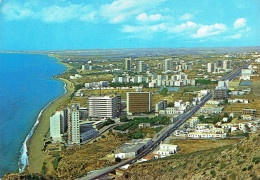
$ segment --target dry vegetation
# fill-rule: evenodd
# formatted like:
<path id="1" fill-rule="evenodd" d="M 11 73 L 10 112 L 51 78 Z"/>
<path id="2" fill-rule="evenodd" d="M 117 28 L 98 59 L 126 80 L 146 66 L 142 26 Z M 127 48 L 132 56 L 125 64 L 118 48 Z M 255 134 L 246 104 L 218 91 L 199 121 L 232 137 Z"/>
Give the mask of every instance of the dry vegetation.
<path id="1" fill-rule="evenodd" d="M 120 177 L 116 179 L 141 180 L 150 180 L 154 179 L 158 180 L 165 179 L 163 180 L 178 179 L 229 179 L 233 180 L 238 179 L 257 179 L 257 175 L 260 175 L 259 172 L 260 164 L 259 160 L 260 156 L 259 149 L 260 139 L 259 132 L 251 135 L 249 139 L 245 139 L 237 143 L 220 147 L 207 150 L 199 151 L 187 154 L 179 154 L 171 156 L 167 158 L 155 160 L 138 164 L 135 164 L 126 170 L 123 177 Z"/>
<path id="2" fill-rule="evenodd" d="M 115 161 L 110 158 L 105 158 L 108 154 L 112 153 L 115 149 L 124 143 L 126 139 L 124 138 L 120 138 L 115 134 L 111 134 L 109 135 L 108 135 L 104 138 L 99 138 L 101 139 L 97 142 L 93 142 L 93 143 L 80 146 L 75 146 L 67 149 L 61 153 L 61 155 L 62 159 L 60 161 L 58 165 L 57 172 L 59 178 L 66 179 L 74 179 L 75 177 L 79 177 L 85 174 L 87 174 L 87 172 L 107 166 L 110 166 L 116 163 Z"/>
<path id="3" fill-rule="evenodd" d="M 193 152 L 205 150 L 213 148 L 217 148 L 223 146 L 233 144 L 239 141 L 239 139 L 232 139 L 210 140 L 204 139 L 206 140 L 171 140 L 170 144 L 178 145 L 180 149 L 181 150 L 177 153 L 184 154 L 185 154 Z"/>

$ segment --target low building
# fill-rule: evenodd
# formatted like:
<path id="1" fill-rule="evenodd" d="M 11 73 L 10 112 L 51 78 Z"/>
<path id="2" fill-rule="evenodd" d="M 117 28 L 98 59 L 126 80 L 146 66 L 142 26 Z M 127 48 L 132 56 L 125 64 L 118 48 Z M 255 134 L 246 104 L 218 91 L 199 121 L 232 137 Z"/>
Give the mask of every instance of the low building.
<path id="1" fill-rule="evenodd" d="M 150 123 L 141 123 L 137 126 L 140 128 L 145 128 L 150 127 Z"/>
<path id="2" fill-rule="evenodd" d="M 171 115 L 178 114 L 182 114 L 187 110 L 180 110 L 179 108 L 173 107 L 168 107 L 164 110 L 160 110 L 159 113 L 160 114 Z"/>
<path id="3" fill-rule="evenodd" d="M 230 99 L 229 98 L 228 103 L 243 103 L 248 104 L 249 102 L 249 100 L 247 99 Z"/>
<path id="4" fill-rule="evenodd" d="M 213 133 L 209 132 L 211 133 L 196 132 L 191 132 L 188 134 L 188 138 L 203 139 L 218 138 L 226 138 L 227 134 L 225 133 Z"/>
<path id="5" fill-rule="evenodd" d="M 80 124 L 80 139 L 81 143 L 83 141 L 85 141 L 94 137 L 96 136 L 94 135 L 98 135 L 98 131 L 95 130 L 92 124 L 93 123 L 87 123 L 83 124 Z"/>
<path id="6" fill-rule="evenodd" d="M 159 157 L 159 155 L 157 154 L 152 153 L 148 155 L 141 159 L 143 160 L 141 160 L 142 162 L 151 160 L 156 159 L 160 158 Z"/>
<path id="7" fill-rule="evenodd" d="M 222 122 L 228 122 L 228 118 L 226 117 L 225 116 L 222 120 Z"/>
<path id="8" fill-rule="evenodd" d="M 209 100 L 209 102 L 208 100 L 206 104 L 215 105 L 220 105 L 221 103 L 221 101 L 217 100 Z"/>
<path id="9" fill-rule="evenodd" d="M 200 110 L 201 113 L 210 114 L 219 114 L 223 111 L 224 107 L 202 107 Z"/>
<path id="10" fill-rule="evenodd" d="M 225 124 L 221 124 L 221 128 L 226 129 L 227 129 L 227 130 L 232 128 L 232 127 L 237 125 L 238 124 L 227 123 L 223 123 Z"/>
<path id="11" fill-rule="evenodd" d="M 193 117 L 187 121 L 188 126 L 191 128 L 195 128 L 197 124 L 201 123 L 199 122 L 201 121 L 197 118 L 199 117 Z"/>
<path id="12" fill-rule="evenodd" d="M 243 115 L 241 116 L 242 120 L 253 120 L 253 116 L 249 115 Z"/>
<path id="13" fill-rule="evenodd" d="M 209 124 L 203 123 L 205 124 L 198 124 L 196 125 L 196 129 L 209 129 L 214 128 L 214 125 L 213 124 Z"/>
<path id="14" fill-rule="evenodd" d="M 243 109 L 242 111 L 243 115 L 250 115 L 254 117 L 256 116 L 256 109 Z"/>
<path id="15" fill-rule="evenodd" d="M 178 151 L 179 151 L 178 145 L 165 144 L 161 144 L 159 150 L 158 149 L 157 153 L 162 159 L 162 157 L 166 157 L 172 155 Z"/>
<path id="16" fill-rule="evenodd" d="M 147 147 L 152 143 L 152 139 L 151 138 L 148 138 L 144 139 L 134 139 L 127 143 L 126 143 L 121 147 L 117 150 L 116 149 L 115 158 L 125 159 L 134 157 L 140 153 Z"/>

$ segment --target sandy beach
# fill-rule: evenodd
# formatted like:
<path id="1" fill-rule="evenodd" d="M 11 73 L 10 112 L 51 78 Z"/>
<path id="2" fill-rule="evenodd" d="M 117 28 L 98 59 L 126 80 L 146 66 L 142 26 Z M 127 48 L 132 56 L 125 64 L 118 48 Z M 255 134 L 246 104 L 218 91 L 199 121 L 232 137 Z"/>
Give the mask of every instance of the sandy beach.
<path id="1" fill-rule="evenodd" d="M 47 132 L 48 132 L 49 128 L 49 118 L 59 107 L 61 103 L 73 93 L 74 89 L 74 87 L 72 83 L 65 79 L 59 79 L 66 83 L 66 86 L 67 92 L 56 100 L 54 101 L 43 111 L 41 116 L 39 120 L 39 123 L 34 132 L 31 138 L 28 143 L 29 161 L 29 165 L 28 167 L 29 173 L 37 173 L 41 172 L 43 161 L 44 163 L 44 158 L 45 154 L 42 150 L 44 146 L 44 137 Z"/>

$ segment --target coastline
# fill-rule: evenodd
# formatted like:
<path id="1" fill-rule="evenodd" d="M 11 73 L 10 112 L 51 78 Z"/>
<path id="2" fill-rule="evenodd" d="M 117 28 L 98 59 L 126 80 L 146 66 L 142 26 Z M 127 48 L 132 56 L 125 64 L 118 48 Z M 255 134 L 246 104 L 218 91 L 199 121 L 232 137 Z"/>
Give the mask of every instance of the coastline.
<path id="1" fill-rule="evenodd" d="M 48 132 L 49 128 L 49 117 L 59 108 L 60 104 L 70 96 L 74 91 L 74 87 L 73 83 L 65 79 L 61 78 L 56 78 L 64 82 L 64 86 L 65 92 L 61 95 L 47 104 L 40 112 L 38 115 L 37 119 L 32 128 L 26 137 L 26 138 L 21 148 L 20 152 L 21 154 L 19 158 L 19 167 L 24 166 L 21 168 L 19 168 L 20 173 L 25 171 L 31 173 L 40 173 L 42 168 L 42 165 L 44 161 L 45 154 L 42 150 L 44 146 L 44 137 L 47 132 Z M 60 61 L 57 62 L 60 63 Z"/>

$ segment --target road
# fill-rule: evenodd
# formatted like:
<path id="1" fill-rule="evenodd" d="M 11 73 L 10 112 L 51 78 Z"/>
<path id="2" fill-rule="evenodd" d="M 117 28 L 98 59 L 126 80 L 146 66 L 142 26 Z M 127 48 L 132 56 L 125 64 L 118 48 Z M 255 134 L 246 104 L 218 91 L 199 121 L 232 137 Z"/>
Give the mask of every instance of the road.
<path id="1" fill-rule="evenodd" d="M 155 138 L 151 145 L 148 146 L 145 150 L 135 157 L 129 160 L 124 161 L 112 166 L 90 172 L 87 176 L 78 179 L 83 180 L 96 179 L 103 176 L 117 168 L 118 168 L 127 164 L 132 164 L 136 162 L 137 160 L 142 158 L 153 151 L 153 150 L 159 146 L 161 142 L 167 138 L 171 133 L 179 127 L 189 118 L 195 113 L 199 110 L 199 108 L 203 106 L 212 96 L 212 91 L 205 96 L 204 97 L 200 103 L 194 107 L 189 111 L 181 115 L 174 119 L 174 124 L 169 125 L 159 136 Z M 251 61 L 244 65 L 245 66 L 239 67 L 237 68 L 228 74 L 221 78 L 221 80 L 231 80 L 238 76 L 241 72 L 243 68 L 246 68 L 255 60 L 251 60 Z"/>

